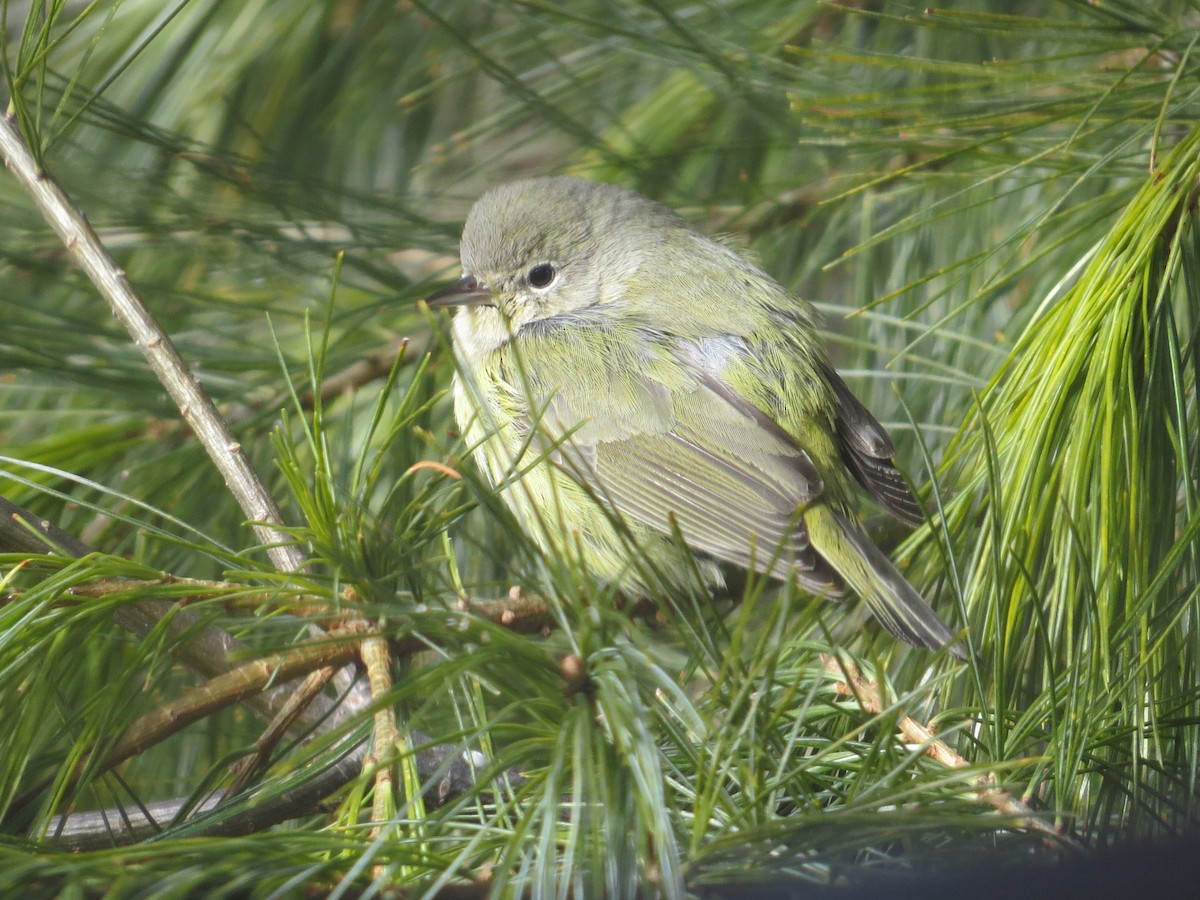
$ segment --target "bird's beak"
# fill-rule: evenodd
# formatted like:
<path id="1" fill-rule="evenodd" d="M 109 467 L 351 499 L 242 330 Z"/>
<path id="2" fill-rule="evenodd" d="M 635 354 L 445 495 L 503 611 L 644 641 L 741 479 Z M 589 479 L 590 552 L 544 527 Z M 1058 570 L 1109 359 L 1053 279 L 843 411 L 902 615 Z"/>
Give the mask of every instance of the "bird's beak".
<path id="1" fill-rule="evenodd" d="M 473 275 L 466 275 L 458 281 L 434 292 L 424 299 L 430 308 L 442 308 L 462 306 L 482 306 L 495 304 L 492 292 Z"/>

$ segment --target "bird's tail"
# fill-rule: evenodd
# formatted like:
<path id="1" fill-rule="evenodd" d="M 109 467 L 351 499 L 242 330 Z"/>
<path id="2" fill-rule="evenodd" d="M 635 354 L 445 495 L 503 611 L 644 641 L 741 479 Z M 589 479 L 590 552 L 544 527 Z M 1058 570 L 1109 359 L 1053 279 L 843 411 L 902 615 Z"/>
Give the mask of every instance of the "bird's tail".
<path id="1" fill-rule="evenodd" d="M 956 636 L 921 596 L 903 577 L 883 552 L 876 547 L 854 522 L 840 512 L 822 504 L 806 510 L 804 517 L 811 545 L 842 577 L 866 603 L 879 622 L 895 636 L 916 646 L 937 650 L 953 641 Z M 948 650 L 959 659 L 967 658 L 961 646 L 954 644 Z"/>

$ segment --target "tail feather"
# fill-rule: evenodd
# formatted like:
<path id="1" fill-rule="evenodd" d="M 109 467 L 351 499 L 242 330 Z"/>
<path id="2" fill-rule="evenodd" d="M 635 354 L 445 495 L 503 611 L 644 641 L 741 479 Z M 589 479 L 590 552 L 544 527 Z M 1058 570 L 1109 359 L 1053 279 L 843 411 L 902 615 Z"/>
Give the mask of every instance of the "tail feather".
<path id="1" fill-rule="evenodd" d="M 888 631 L 902 640 L 919 647 L 939 649 L 955 640 L 956 635 L 938 616 L 921 595 L 908 583 L 883 552 L 878 549 L 854 523 L 841 513 L 827 508 L 817 508 L 805 515 L 812 545 L 865 601 L 873 614 Z M 951 644 L 949 652 L 961 660 L 967 656 L 959 644 Z"/>

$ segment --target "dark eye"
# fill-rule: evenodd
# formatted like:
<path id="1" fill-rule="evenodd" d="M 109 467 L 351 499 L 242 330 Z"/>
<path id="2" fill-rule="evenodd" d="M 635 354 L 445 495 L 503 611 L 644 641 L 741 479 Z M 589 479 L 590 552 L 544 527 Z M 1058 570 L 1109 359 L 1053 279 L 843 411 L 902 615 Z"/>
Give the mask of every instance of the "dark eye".
<path id="1" fill-rule="evenodd" d="M 528 272 L 528 280 L 530 285 L 535 288 L 544 288 L 550 285 L 554 280 L 557 273 L 555 268 L 552 264 L 544 263 L 535 266 Z"/>

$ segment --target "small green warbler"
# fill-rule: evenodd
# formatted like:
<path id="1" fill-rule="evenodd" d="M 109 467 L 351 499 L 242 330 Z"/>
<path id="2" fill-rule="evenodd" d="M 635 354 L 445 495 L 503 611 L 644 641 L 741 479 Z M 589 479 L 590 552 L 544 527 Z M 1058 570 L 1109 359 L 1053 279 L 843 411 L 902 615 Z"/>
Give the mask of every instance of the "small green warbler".
<path id="1" fill-rule="evenodd" d="M 575 553 L 595 574 L 633 592 L 644 588 L 630 562 L 629 537 L 668 578 L 683 578 L 696 566 L 714 586 L 722 582 L 720 564 L 731 564 L 797 582 L 815 593 L 839 597 L 850 586 L 889 632 L 919 647 L 940 648 L 956 636 L 865 534 L 850 512 L 856 486 L 907 523 L 922 522 L 920 509 L 892 461 L 894 446 L 885 430 L 856 398 L 828 362 L 813 309 L 731 248 L 698 232 L 672 211 L 629 190 L 576 178 L 554 177 L 516 181 L 485 192 L 468 214 L 460 246 L 464 278 L 429 297 L 430 306 L 457 306 L 452 329 L 457 362 L 454 410 L 478 464 L 546 553 Z M 695 558 L 686 560 L 672 534 L 677 528 Z"/>

